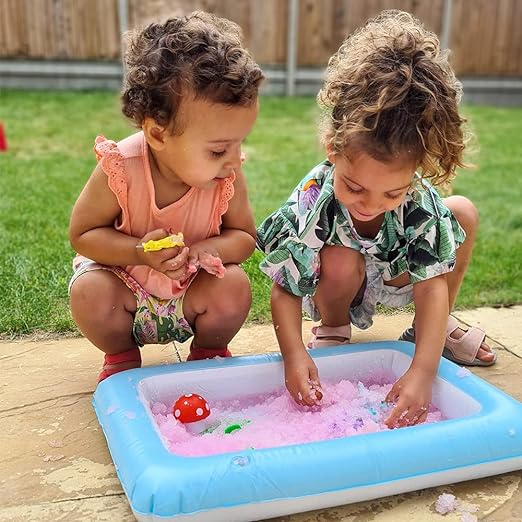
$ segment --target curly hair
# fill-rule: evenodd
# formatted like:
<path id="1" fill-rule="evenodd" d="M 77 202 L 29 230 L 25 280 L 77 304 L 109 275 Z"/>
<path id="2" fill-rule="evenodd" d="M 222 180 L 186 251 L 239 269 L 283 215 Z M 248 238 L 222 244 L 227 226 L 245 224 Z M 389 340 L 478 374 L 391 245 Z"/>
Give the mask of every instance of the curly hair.
<path id="1" fill-rule="evenodd" d="M 260 68 L 242 45 L 242 34 L 238 25 L 230 21 L 208 13 L 196 11 L 187 16 L 172 18 L 163 23 L 152 23 L 143 30 L 127 34 L 128 46 L 125 56 L 127 71 L 122 94 L 122 113 L 140 127 L 146 117 L 153 118 L 158 124 L 170 128 L 173 133 L 181 132 L 180 123 L 176 120 L 183 96 L 190 95 L 218 104 L 248 106 L 257 99 L 259 87 L 264 77 Z"/>
<path id="2" fill-rule="evenodd" d="M 365 152 L 379 161 L 386 161 L 398 155 L 407 155 L 416 162 L 420 174 L 436 185 L 444 184 L 454 176 L 456 167 L 464 167 L 463 152 L 465 147 L 464 128 L 465 119 L 459 115 L 458 106 L 462 92 L 462 87 L 448 62 L 448 53 L 441 51 L 437 36 L 424 28 L 421 22 L 408 13 L 395 10 L 388 10 L 373 18 L 347 38 L 329 61 L 324 84 L 318 95 L 318 103 L 324 110 L 321 133 L 322 141 L 338 154 L 346 150 Z"/>

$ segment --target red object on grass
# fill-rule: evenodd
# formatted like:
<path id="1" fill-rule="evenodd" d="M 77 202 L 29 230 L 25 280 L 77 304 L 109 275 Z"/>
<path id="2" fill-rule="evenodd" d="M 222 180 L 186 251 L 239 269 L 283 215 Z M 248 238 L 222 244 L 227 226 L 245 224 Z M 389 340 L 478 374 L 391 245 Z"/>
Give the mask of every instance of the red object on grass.
<path id="1" fill-rule="evenodd" d="M 0 152 L 5 151 L 7 151 L 8 147 L 7 145 L 7 141 L 3 125 L 0 122 Z"/>

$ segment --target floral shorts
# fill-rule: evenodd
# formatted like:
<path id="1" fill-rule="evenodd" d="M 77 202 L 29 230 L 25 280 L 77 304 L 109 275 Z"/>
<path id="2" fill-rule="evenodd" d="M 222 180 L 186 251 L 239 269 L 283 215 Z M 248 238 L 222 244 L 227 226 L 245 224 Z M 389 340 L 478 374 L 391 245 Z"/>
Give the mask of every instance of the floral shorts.
<path id="1" fill-rule="evenodd" d="M 137 303 L 133 326 L 133 336 L 138 346 L 155 343 L 164 344 L 173 341 L 184 342 L 194 335 L 192 328 L 183 316 L 183 297 L 168 299 L 159 298 L 150 294 L 140 286 L 138 282 L 120 267 L 102 265 L 82 256 L 76 256 L 73 262 L 73 275 L 69 284 L 69 292 L 74 282 L 84 273 L 95 270 L 106 270 L 112 272 L 123 281 L 136 297 Z"/>
<path id="2" fill-rule="evenodd" d="M 366 258 L 366 277 L 362 287 L 351 306 L 349 311 L 350 315 L 351 323 L 363 330 L 369 328 L 373 323 L 373 317 L 376 311 L 376 307 L 378 303 L 394 308 L 400 308 L 407 305 L 413 301 L 413 285 L 409 284 L 403 287 L 395 287 L 390 285 L 386 285 L 381 274 L 376 265 Z M 303 309 L 315 322 L 321 319 L 319 312 L 316 307 L 312 296 L 306 296 L 303 300 Z"/>

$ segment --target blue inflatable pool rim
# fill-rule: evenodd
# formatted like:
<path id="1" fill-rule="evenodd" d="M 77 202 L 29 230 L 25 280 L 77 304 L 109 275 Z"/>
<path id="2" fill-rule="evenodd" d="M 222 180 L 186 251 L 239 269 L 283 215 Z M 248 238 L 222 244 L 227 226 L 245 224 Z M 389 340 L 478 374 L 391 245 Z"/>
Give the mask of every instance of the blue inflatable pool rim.
<path id="1" fill-rule="evenodd" d="M 280 354 L 270 354 L 142 368 L 119 373 L 100 383 L 94 395 L 93 404 L 106 438 L 121 483 L 135 516 L 140 520 L 257 520 L 317 508 L 369 499 L 422 488 L 506 472 L 522 468 L 522 404 L 476 376 L 461 377 L 461 367 L 442 359 L 435 384 L 433 402 L 449 419 L 442 422 L 318 442 L 197 457 L 178 456 L 168 451 L 155 425 L 149 406 L 153 400 L 169 400 L 189 390 L 210 398 L 225 390 L 232 397 L 247 390 L 252 394 L 282 388 L 282 364 Z M 311 352 L 323 378 L 358 378 L 370 368 L 385 367 L 399 376 L 408 366 L 413 354 L 413 344 L 403 342 L 382 342 L 320 349 Z"/>

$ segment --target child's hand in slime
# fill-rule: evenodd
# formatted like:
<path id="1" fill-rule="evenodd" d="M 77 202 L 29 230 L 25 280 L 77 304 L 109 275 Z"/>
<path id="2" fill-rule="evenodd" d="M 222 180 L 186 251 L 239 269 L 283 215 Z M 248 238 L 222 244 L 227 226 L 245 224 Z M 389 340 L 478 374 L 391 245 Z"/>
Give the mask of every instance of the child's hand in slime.
<path id="1" fill-rule="evenodd" d="M 420 369 L 411 368 L 399 379 L 398 379 L 386 397 L 386 402 L 395 403 L 395 406 L 386 420 L 385 423 L 389 428 L 393 428 L 414 425 L 425 421 L 428 413 L 429 405 L 431 401 L 433 380 L 432 376 L 426 374 Z"/>
<path id="2" fill-rule="evenodd" d="M 287 356 L 285 360 L 285 384 L 287 389 L 295 402 L 301 405 L 313 406 L 318 405 L 323 396 L 316 366 L 309 354 L 304 350 L 298 350 L 289 357 Z"/>

